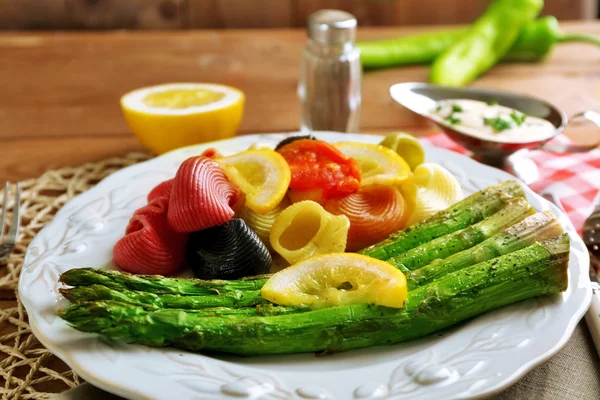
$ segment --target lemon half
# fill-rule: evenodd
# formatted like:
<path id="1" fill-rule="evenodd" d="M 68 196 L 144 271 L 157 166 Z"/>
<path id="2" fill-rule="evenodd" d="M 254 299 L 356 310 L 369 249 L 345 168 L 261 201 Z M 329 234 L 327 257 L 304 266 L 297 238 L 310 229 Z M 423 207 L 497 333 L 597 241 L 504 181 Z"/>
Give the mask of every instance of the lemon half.
<path id="1" fill-rule="evenodd" d="M 402 308 L 407 297 L 407 286 L 404 274 L 390 264 L 367 256 L 351 253 L 330 253 L 311 257 L 273 275 L 261 289 L 261 296 L 267 300 L 277 304 L 289 306 L 306 306 L 317 308 L 355 304 L 373 304 L 396 308 Z"/>
<path id="2" fill-rule="evenodd" d="M 228 86 L 217 84 L 191 83 L 175 83 L 141 88 L 130 92 L 121 97 L 122 111 L 130 128 L 144 145 L 157 155 L 180 147 L 232 137 L 238 128 L 242 118 L 245 96 L 240 90 Z"/>

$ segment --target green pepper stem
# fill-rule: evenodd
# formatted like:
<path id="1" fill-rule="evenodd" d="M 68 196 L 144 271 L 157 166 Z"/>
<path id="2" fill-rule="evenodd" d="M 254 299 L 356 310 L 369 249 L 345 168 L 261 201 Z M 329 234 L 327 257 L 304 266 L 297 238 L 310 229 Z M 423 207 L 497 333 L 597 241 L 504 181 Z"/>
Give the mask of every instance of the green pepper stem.
<path id="1" fill-rule="evenodd" d="M 563 34 L 558 38 L 558 42 L 562 43 L 563 42 L 582 42 L 592 44 L 600 47 L 600 36 L 590 34 L 578 33 L 571 33 L 567 34 Z"/>

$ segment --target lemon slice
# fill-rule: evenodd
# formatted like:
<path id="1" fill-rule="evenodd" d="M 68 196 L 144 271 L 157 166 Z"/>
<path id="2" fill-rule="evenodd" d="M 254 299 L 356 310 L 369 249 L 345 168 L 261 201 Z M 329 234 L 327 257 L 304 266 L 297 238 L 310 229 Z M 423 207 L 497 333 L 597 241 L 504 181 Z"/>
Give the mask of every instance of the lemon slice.
<path id="1" fill-rule="evenodd" d="M 402 183 L 401 187 L 401 191 L 404 197 L 409 215 L 406 225 L 410 226 L 423 220 L 431 216 L 437 212 L 445 209 L 463 198 L 462 188 L 456 178 L 446 168 L 434 163 L 423 163 L 415 168 L 413 175 Z"/>
<path id="2" fill-rule="evenodd" d="M 408 164 L 412 170 L 425 161 L 425 152 L 420 142 L 413 136 L 407 133 L 401 132 L 388 134 L 379 144 L 391 149 L 401 156 Z"/>
<path id="3" fill-rule="evenodd" d="M 242 117 L 245 96 L 242 92 L 234 88 L 217 84 L 189 83 L 175 83 L 148 87 L 135 90 L 124 95 L 121 99 L 121 107 L 126 120 L 130 128 L 142 143 L 154 153 L 159 154 L 181 147 L 209 141 L 217 140 L 234 136 Z"/>
<path id="4" fill-rule="evenodd" d="M 261 289 L 261 296 L 267 300 L 277 304 L 289 306 L 309 306 L 313 308 L 318 308 L 365 303 L 397 308 L 403 308 L 407 295 L 407 286 L 404 274 L 390 264 L 367 256 L 351 253 L 330 253 L 312 257 L 274 274 Z"/>
<path id="5" fill-rule="evenodd" d="M 246 197 L 246 206 L 257 213 L 265 214 L 274 209 L 282 200 L 286 194 L 291 178 L 290 168 L 284 158 L 278 153 L 270 149 L 259 149 L 255 150 L 249 150 L 215 160 L 220 164 L 229 179 L 241 188 Z"/>
<path id="6" fill-rule="evenodd" d="M 354 142 L 343 142 L 334 144 L 341 152 L 350 157 L 354 158 L 357 162 L 361 172 L 361 186 L 366 186 L 374 184 L 389 185 L 399 184 L 409 176 L 411 171 L 409 165 L 394 151 L 386 147 L 379 145 Z"/>

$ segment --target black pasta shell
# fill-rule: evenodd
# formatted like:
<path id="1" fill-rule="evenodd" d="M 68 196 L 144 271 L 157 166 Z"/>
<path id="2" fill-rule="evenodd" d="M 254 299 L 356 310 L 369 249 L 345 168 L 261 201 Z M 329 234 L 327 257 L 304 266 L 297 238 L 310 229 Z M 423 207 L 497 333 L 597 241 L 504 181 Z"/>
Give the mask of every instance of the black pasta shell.
<path id="1" fill-rule="evenodd" d="M 281 141 L 276 145 L 275 149 L 276 151 L 280 149 L 282 147 L 295 141 L 305 139 L 314 140 L 318 140 L 315 136 L 311 135 L 297 135 L 299 136 L 294 136 L 286 138 Z"/>
<path id="2" fill-rule="evenodd" d="M 186 252 L 188 263 L 196 277 L 203 279 L 237 279 L 243 277 L 268 273 L 272 263 L 272 258 L 268 250 L 253 230 L 240 218 L 235 218 L 225 224 L 192 233 L 189 237 Z"/>

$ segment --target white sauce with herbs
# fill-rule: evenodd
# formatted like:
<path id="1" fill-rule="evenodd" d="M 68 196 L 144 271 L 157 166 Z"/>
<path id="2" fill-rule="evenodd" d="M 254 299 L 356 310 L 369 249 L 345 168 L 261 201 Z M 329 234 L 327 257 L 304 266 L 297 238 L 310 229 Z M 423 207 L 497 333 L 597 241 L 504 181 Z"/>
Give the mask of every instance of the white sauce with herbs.
<path id="1" fill-rule="evenodd" d="M 465 134 L 487 140 L 508 143 L 523 143 L 544 140 L 549 138 L 555 133 L 555 128 L 549 121 L 524 114 L 514 109 L 496 104 L 490 104 L 480 101 L 464 99 L 450 99 L 437 102 L 436 107 L 429 111 L 429 115 L 437 122 L 450 127 Z"/>

